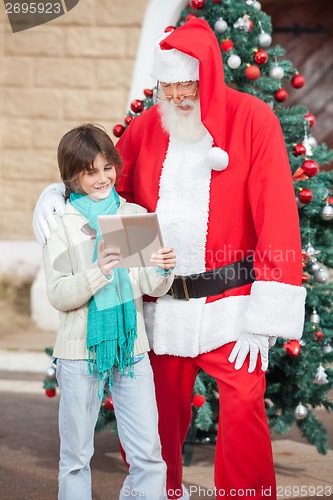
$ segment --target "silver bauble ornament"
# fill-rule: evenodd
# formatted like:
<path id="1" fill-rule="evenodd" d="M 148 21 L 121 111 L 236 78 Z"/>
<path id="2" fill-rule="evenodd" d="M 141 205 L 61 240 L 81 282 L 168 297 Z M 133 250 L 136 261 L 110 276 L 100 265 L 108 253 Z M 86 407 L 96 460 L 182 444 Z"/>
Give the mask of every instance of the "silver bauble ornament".
<path id="1" fill-rule="evenodd" d="M 302 144 L 305 148 L 306 150 L 306 157 L 313 156 L 313 152 L 312 151 L 313 149 L 309 140 L 309 137 L 306 136 L 303 141 Z"/>
<path id="2" fill-rule="evenodd" d="M 313 273 L 317 272 L 320 268 L 321 266 L 319 262 L 316 259 L 311 262 L 310 272 Z"/>
<path id="3" fill-rule="evenodd" d="M 327 221 L 331 220 L 333 217 L 333 207 L 326 203 L 326 204 L 322 211 L 322 218 Z"/>
<path id="4" fill-rule="evenodd" d="M 320 321 L 320 317 L 319 314 L 318 314 L 316 309 L 314 308 L 312 313 L 310 317 L 310 322 L 314 324 L 319 325 Z"/>
<path id="5" fill-rule="evenodd" d="M 218 19 L 214 25 L 214 29 L 216 32 L 216 33 L 220 34 L 224 33 L 228 28 L 228 25 L 225 20 L 222 17 Z"/>
<path id="6" fill-rule="evenodd" d="M 300 201 L 298 197 L 296 197 L 296 203 L 298 208 L 302 208 L 306 205 Z"/>
<path id="7" fill-rule="evenodd" d="M 313 136 L 309 136 L 307 139 L 309 144 L 312 149 L 314 149 L 318 144 L 316 140 Z"/>
<path id="8" fill-rule="evenodd" d="M 234 54 L 231 54 L 227 60 L 227 65 L 232 69 L 237 69 L 241 64 L 241 59 L 238 55 Z"/>
<path id="9" fill-rule="evenodd" d="M 56 379 L 56 370 L 52 365 L 45 370 L 45 377 L 48 379 L 46 380 L 52 381 Z"/>
<path id="10" fill-rule="evenodd" d="M 306 149 L 306 157 L 313 156 L 313 151 L 317 146 L 318 145 L 316 139 L 312 136 L 308 136 L 306 135 L 302 143 Z"/>
<path id="11" fill-rule="evenodd" d="M 272 36 L 265 32 L 261 32 L 258 36 L 258 43 L 260 48 L 267 48 L 271 45 L 272 41 Z"/>
<path id="12" fill-rule="evenodd" d="M 282 67 L 277 65 L 275 66 L 274 66 L 270 69 L 269 74 L 270 77 L 275 80 L 281 80 L 284 76 L 284 71 Z"/>
<path id="13" fill-rule="evenodd" d="M 315 271 L 313 276 L 316 282 L 319 283 L 323 284 L 327 282 L 329 278 L 329 273 L 328 269 L 324 266 L 322 266 L 316 271 Z"/>
<path id="14" fill-rule="evenodd" d="M 326 354 L 330 354 L 333 350 L 332 346 L 328 344 L 326 344 L 323 348 L 323 352 Z"/>
<path id="15" fill-rule="evenodd" d="M 253 6 L 254 7 L 256 11 L 260 11 L 261 9 L 261 5 L 259 1 L 254 1 Z"/>
<path id="16" fill-rule="evenodd" d="M 307 416 L 308 412 L 307 408 L 303 405 L 300 402 L 295 409 L 295 411 L 294 413 L 297 420 L 301 420 L 305 418 Z"/>

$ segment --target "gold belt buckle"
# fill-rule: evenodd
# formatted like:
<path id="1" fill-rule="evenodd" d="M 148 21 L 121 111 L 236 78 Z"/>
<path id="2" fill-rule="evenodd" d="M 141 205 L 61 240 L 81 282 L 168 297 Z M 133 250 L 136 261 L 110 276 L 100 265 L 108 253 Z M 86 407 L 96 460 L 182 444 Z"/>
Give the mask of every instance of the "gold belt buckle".
<path id="1" fill-rule="evenodd" d="M 177 278 L 181 278 L 182 283 L 185 297 L 184 299 L 179 299 L 176 297 L 175 296 L 173 285 L 171 287 L 171 294 L 173 299 L 178 300 L 184 300 L 189 301 L 189 295 L 187 287 L 186 280 L 184 276 L 175 276 L 175 280 Z"/>

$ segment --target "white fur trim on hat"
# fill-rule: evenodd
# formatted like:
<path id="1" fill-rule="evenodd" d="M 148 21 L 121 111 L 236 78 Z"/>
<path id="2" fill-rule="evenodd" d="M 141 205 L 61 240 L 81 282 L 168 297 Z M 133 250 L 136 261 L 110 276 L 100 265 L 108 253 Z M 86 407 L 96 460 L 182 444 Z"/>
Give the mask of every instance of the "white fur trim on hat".
<path id="1" fill-rule="evenodd" d="M 159 43 L 171 33 L 166 33 L 160 38 L 155 46 L 154 50 L 153 69 L 152 74 L 153 78 L 159 81 L 170 83 L 193 81 L 199 80 L 199 61 L 195 58 L 177 50 L 178 49 L 162 50 Z"/>
<path id="2" fill-rule="evenodd" d="M 206 158 L 208 165 L 212 170 L 221 171 L 227 168 L 229 161 L 229 156 L 227 152 L 222 149 L 218 147 L 212 147 L 208 152 L 206 156 Z"/>

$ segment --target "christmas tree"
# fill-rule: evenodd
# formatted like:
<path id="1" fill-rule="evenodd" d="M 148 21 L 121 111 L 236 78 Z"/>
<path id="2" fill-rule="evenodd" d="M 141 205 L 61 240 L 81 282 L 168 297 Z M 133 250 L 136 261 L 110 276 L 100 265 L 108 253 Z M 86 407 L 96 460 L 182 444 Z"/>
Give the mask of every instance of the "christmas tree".
<path id="1" fill-rule="evenodd" d="M 313 412 L 314 408 L 323 407 L 329 411 L 333 406 L 333 402 L 329 401 L 328 394 L 333 385 L 333 369 L 329 367 L 333 360 L 331 315 L 333 308 L 333 284 L 329 279 L 329 268 L 333 267 L 332 223 L 333 215 L 333 172 L 322 171 L 320 167 L 329 163 L 333 158 L 333 151 L 328 151 L 326 144 L 318 144 L 311 131 L 316 119 L 305 106 L 287 107 L 288 92 L 284 87 L 284 82 L 289 81 L 294 89 L 301 88 L 306 83 L 303 77 L 285 57 L 285 50 L 279 45 L 272 46 L 272 25 L 270 17 L 261 10 L 261 3 L 253 0 L 192 0 L 180 15 L 177 27 L 193 16 L 204 18 L 214 31 L 220 45 L 224 64 L 226 83 L 239 91 L 249 93 L 265 101 L 273 110 L 281 123 L 289 158 L 299 212 L 303 250 L 303 286 L 307 289 L 306 312 L 304 331 L 300 342 L 296 340 L 287 341 L 280 339 L 270 351 L 270 362 L 267 374 L 266 407 L 270 428 L 281 434 L 288 432 L 295 421 L 305 439 L 315 446 L 320 453 L 326 453 L 328 446 L 326 430 Z M 218 415 L 218 393 L 215 381 L 201 371 L 197 378 L 193 398 L 193 416 L 184 450 L 184 463 L 190 463 L 193 443 L 199 440 L 213 443 Z M 144 98 L 133 100 L 123 123 L 115 125 L 113 132 L 116 137 L 120 136 L 135 117 L 154 104 L 155 89 L 143 89 Z M 172 30 L 176 27 L 168 26 L 165 31 Z"/>

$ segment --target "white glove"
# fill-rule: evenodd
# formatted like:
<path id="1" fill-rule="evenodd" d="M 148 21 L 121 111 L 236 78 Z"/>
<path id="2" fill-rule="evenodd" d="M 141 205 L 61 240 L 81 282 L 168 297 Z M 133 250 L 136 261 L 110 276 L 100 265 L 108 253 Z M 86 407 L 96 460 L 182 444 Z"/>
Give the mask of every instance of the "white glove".
<path id="1" fill-rule="evenodd" d="M 65 201 L 64 197 L 65 193 L 65 187 L 63 183 L 54 183 L 45 188 L 38 199 L 34 212 L 33 223 L 33 231 L 38 242 L 43 246 L 45 245 L 47 239 L 49 239 L 51 235 L 51 231 L 54 231 L 57 227 L 57 223 L 53 213 L 55 212 L 60 216 L 64 214 L 65 208 Z"/>
<path id="2" fill-rule="evenodd" d="M 250 354 L 250 361 L 248 371 L 250 373 L 254 371 L 256 367 L 258 355 L 260 352 L 262 364 L 261 369 L 266 372 L 268 365 L 268 359 L 269 337 L 264 335 L 260 335 L 244 333 L 237 341 L 228 359 L 232 363 L 236 360 L 234 368 L 238 370 L 242 367 L 247 355 Z"/>

